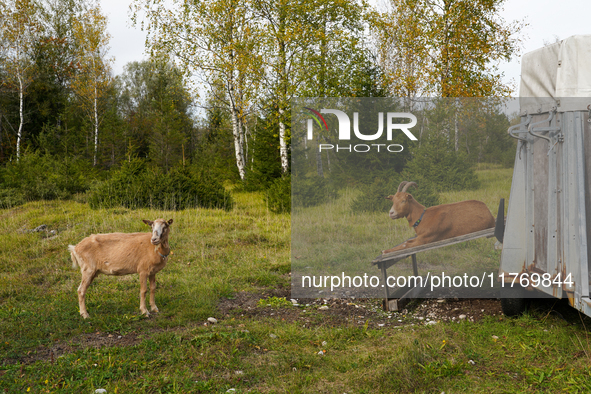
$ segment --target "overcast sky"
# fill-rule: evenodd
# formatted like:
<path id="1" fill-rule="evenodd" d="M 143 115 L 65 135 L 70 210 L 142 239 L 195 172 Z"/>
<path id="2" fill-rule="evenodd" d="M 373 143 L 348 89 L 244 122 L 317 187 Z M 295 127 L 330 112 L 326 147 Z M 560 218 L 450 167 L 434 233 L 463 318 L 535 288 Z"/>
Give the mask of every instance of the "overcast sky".
<path id="1" fill-rule="evenodd" d="M 556 37 L 563 39 L 575 34 L 591 34 L 591 0 L 507 0 L 502 15 L 506 21 L 519 20 L 525 19 L 528 25 L 524 30 L 524 43 L 523 54 L 543 46 L 545 42 L 554 42 Z M 110 44 L 111 48 L 110 54 L 115 57 L 114 74 L 120 74 L 125 64 L 131 61 L 145 59 L 144 46 L 145 35 L 137 28 L 131 27 L 129 12 L 130 0 L 101 0 L 102 9 L 109 19 L 108 30 L 112 36 Z M 505 74 L 507 82 L 513 80 L 519 83 L 520 67 L 520 59 L 518 58 L 509 63 L 501 64 L 501 69 Z"/>

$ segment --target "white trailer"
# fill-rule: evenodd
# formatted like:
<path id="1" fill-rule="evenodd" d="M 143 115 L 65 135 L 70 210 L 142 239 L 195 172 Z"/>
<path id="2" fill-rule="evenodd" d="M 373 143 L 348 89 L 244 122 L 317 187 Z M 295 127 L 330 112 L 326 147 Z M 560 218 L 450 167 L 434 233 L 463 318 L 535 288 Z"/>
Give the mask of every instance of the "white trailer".
<path id="1" fill-rule="evenodd" d="M 591 110 L 591 35 L 578 35 L 523 55 L 520 94 L 521 123 L 509 129 L 509 134 L 518 140 L 499 274 L 505 287 L 501 290 L 503 311 L 510 316 L 523 312 L 527 298 L 545 296 L 568 299 L 573 307 L 591 316 L 590 280 L 591 232 L 591 142 L 590 114 Z"/>

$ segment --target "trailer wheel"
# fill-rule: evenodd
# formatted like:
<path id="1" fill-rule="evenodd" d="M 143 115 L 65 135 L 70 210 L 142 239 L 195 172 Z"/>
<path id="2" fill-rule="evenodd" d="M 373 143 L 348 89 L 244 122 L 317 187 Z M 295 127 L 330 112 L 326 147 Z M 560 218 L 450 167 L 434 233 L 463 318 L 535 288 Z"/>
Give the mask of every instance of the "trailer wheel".
<path id="1" fill-rule="evenodd" d="M 513 288 L 503 288 L 501 292 L 501 303 L 502 311 L 505 315 L 509 317 L 518 316 L 525 312 L 529 302 L 528 298 L 526 298 L 527 293 L 525 289 L 518 287 Z"/>

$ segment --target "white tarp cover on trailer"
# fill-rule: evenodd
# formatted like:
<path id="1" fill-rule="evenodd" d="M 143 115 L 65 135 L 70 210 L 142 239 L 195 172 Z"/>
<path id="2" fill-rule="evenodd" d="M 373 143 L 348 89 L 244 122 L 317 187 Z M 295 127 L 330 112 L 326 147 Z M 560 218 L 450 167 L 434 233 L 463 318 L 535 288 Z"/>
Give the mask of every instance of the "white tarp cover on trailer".
<path id="1" fill-rule="evenodd" d="M 559 112 L 585 110 L 591 101 L 581 100 L 581 97 L 591 97 L 591 35 L 575 35 L 556 43 L 549 45 L 528 53 L 522 57 L 522 66 L 520 90 L 520 106 L 522 112 L 535 113 L 548 111 L 551 106 L 556 106 Z M 556 99 L 556 103 L 548 102 L 548 97 Z M 541 100 L 536 98 L 546 98 Z"/>

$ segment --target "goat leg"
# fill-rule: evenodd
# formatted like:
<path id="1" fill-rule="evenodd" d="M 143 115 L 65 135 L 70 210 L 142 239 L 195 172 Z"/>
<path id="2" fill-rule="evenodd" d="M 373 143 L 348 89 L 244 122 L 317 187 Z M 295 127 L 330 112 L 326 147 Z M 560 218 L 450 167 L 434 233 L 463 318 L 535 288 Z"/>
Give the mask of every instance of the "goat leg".
<path id="1" fill-rule="evenodd" d="M 155 274 L 153 274 L 149 276 L 150 288 L 150 303 L 151 311 L 156 313 L 159 312 L 159 311 L 156 305 L 155 300 L 156 281 Z"/>
<path id="2" fill-rule="evenodd" d="M 147 288 L 147 281 L 148 277 L 147 273 L 141 272 L 139 273 L 140 283 L 140 310 L 142 314 L 148 316 L 150 315 L 146 307 L 145 296 L 146 298 Z"/>
<path id="3" fill-rule="evenodd" d="M 382 251 L 382 254 L 390 253 L 392 252 L 410 248 L 421 245 L 431 242 L 430 240 L 427 240 L 422 237 L 421 238 L 417 237 L 414 237 L 409 239 L 403 243 L 391 249 L 386 250 Z"/>
<path id="4" fill-rule="evenodd" d="M 79 307 L 80 315 L 85 319 L 90 317 L 86 309 L 85 303 L 85 299 L 86 291 L 96 275 L 96 272 L 91 271 L 82 269 L 81 271 L 82 275 L 82 279 L 77 291 L 78 293 Z"/>
<path id="5" fill-rule="evenodd" d="M 397 251 L 405 249 L 409 247 L 411 247 L 407 245 L 407 242 L 405 242 L 393 248 L 387 250 L 383 250 L 382 253 L 383 254 L 391 253 Z"/>

